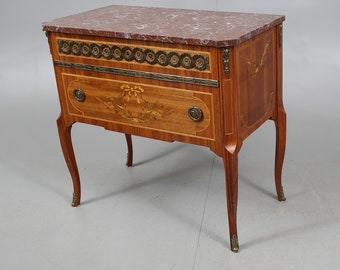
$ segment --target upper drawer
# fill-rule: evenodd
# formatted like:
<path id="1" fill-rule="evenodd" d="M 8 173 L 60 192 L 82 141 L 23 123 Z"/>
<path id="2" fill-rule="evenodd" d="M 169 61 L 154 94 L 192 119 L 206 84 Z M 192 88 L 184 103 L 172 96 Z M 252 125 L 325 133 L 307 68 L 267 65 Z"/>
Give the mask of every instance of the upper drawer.
<path id="1" fill-rule="evenodd" d="M 146 77 L 151 74 L 158 79 L 157 74 L 167 75 L 171 77 L 177 76 L 180 81 L 187 81 L 188 83 L 203 80 L 205 85 L 214 87 L 218 87 L 217 48 L 197 46 L 165 44 L 161 43 L 135 41 L 126 39 L 99 38 L 88 36 L 84 36 L 50 33 L 50 44 L 54 61 L 56 65 L 75 68 L 92 69 L 97 72 L 101 67 L 105 72 L 105 68 L 113 68 L 119 73 L 124 75 L 124 70 L 130 77 L 132 71 L 137 71 L 136 76 L 142 76 Z"/>

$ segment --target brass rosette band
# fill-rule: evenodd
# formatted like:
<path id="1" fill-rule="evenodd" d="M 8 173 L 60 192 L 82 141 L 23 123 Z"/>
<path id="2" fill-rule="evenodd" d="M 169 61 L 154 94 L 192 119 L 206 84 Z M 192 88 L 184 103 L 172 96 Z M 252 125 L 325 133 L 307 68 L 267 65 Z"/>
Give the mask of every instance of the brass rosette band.
<path id="1" fill-rule="evenodd" d="M 209 57 L 200 54 L 196 54 L 172 52 L 168 52 L 161 50 L 155 51 L 149 48 L 145 49 L 137 47 L 133 48 L 128 46 L 123 46 L 93 43 L 89 42 L 66 40 L 58 40 L 58 47 L 59 53 L 70 55 L 99 58 L 104 58 L 107 60 L 113 59 L 117 61 L 124 61 L 142 63 L 147 63 L 151 65 L 170 66 L 176 68 L 181 67 L 187 69 L 194 69 L 202 71 L 209 70 Z"/>

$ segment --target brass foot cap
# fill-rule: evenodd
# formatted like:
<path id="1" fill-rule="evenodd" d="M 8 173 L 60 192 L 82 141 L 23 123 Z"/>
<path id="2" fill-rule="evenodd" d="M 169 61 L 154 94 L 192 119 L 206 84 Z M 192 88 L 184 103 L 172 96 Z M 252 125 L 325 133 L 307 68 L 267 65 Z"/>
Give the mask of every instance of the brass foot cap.
<path id="1" fill-rule="evenodd" d="M 74 207 L 75 207 L 79 206 L 80 202 L 78 201 L 77 196 L 74 192 L 73 194 L 73 197 L 71 206 Z"/>
<path id="2" fill-rule="evenodd" d="M 281 186 L 279 194 L 279 201 L 286 201 L 286 196 L 285 198 L 283 187 Z"/>
<path id="3" fill-rule="evenodd" d="M 231 248 L 232 252 L 233 252 L 237 253 L 239 250 L 239 246 L 238 239 L 237 235 L 233 235 L 231 239 Z"/>
<path id="4" fill-rule="evenodd" d="M 238 253 L 239 249 L 239 247 L 232 247 L 231 251 L 232 249 L 232 252 L 237 253 Z"/>

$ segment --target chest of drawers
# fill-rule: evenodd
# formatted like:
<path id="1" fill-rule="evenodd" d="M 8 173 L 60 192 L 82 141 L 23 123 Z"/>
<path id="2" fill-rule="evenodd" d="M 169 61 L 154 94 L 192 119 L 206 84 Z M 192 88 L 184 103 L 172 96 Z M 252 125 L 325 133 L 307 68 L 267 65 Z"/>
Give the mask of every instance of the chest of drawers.
<path id="1" fill-rule="evenodd" d="M 79 206 L 81 197 L 80 180 L 71 139 L 71 127 L 76 122 L 82 122 L 125 134 L 128 147 L 128 167 L 133 165 L 133 156 L 131 134 L 166 141 L 178 141 L 206 146 L 223 159 L 225 168 L 227 205 L 228 213 L 231 249 L 236 252 L 239 248 L 236 222 L 238 183 L 238 155 L 243 141 L 268 119 L 274 120 L 276 125 L 275 181 L 277 196 L 280 201 L 285 200 L 281 181 L 281 177 L 285 148 L 286 126 L 286 116 L 282 101 L 282 26 L 284 16 L 221 12 L 121 6 L 114 5 L 42 23 L 47 35 L 53 60 L 61 108 L 61 113 L 57 121 L 58 130 L 63 153 L 73 181 L 74 191 L 72 206 Z"/>

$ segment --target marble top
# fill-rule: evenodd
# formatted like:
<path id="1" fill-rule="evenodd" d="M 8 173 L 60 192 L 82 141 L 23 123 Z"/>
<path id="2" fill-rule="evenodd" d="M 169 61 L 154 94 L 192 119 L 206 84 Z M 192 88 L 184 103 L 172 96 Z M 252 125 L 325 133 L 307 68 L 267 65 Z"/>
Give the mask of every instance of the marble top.
<path id="1" fill-rule="evenodd" d="M 281 15 L 275 15 L 243 13 L 197 10 L 143 7 L 111 5 L 109 6 L 61 18 L 42 23 L 44 31 L 118 38 L 183 44 L 213 46 L 217 47 L 234 46 L 239 44 L 263 32 L 284 21 L 285 17 Z"/>

